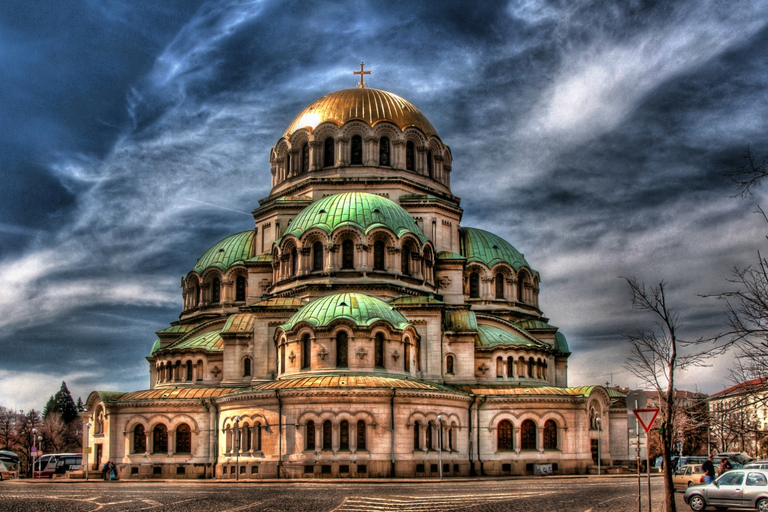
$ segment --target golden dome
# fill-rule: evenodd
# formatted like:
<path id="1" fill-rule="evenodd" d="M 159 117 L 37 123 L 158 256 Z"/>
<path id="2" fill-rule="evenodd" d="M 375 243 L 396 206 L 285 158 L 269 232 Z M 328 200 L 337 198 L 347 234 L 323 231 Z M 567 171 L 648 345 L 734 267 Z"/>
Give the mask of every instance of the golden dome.
<path id="1" fill-rule="evenodd" d="M 428 137 L 437 134 L 436 130 L 424 115 L 410 103 L 397 95 L 385 91 L 367 88 L 355 88 L 333 92 L 315 101 L 308 106 L 297 116 L 284 133 L 284 137 L 288 138 L 297 130 L 303 128 L 313 129 L 324 122 L 334 122 L 338 127 L 351 120 L 359 119 L 373 126 L 382 121 L 388 121 L 395 124 L 403 130 L 412 126 L 420 129 Z"/>

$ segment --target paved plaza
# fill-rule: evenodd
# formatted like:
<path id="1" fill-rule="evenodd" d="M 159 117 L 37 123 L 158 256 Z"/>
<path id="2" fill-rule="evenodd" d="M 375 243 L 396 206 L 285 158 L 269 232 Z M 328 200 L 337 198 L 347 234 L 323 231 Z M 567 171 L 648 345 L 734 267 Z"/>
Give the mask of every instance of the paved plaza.
<path id="1" fill-rule="evenodd" d="M 129 482 L 49 482 L 5 481 L 0 484 L 0 511 L 71 511 L 204 511 L 208 512 L 277 511 L 359 512 L 364 511 L 484 511 L 545 512 L 552 511 L 631 512 L 637 510 L 637 481 L 631 477 L 504 479 L 468 479 L 420 482 L 401 480 L 354 481 L 346 480 L 323 480 L 280 482 L 218 482 L 212 481 L 190 482 L 133 481 Z M 654 511 L 662 510 L 662 480 L 656 476 L 652 485 Z M 678 493 L 678 510 L 689 510 Z M 646 487 L 643 479 L 643 512 L 647 511 L 645 497 Z"/>

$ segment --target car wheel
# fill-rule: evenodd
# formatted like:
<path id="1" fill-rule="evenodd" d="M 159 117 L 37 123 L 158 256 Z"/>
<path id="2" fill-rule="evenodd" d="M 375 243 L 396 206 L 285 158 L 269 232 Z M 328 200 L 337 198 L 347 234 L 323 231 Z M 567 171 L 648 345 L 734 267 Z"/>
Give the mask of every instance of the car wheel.
<path id="1" fill-rule="evenodd" d="M 768 499 L 761 499 L 756 503 L 756 508 L 758 512 L 768 512 Z"/>
<path id="2" fill-rule="evenodd" d="M 692 510 L 697 512 L 702 511 L 706 508 L 706 504 L 702 496 L 698 495 L 693 495 L 690 499 L 689 504 Z"/>

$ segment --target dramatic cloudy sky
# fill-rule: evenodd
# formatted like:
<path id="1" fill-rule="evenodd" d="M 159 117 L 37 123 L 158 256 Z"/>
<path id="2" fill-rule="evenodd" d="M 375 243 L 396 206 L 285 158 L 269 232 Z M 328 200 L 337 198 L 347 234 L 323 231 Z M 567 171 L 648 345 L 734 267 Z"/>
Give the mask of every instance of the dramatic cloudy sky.
<path id="1" fill-rule="evenodd" d="M 548 317 L 566 333 L 574 353 L 570 361 L 571 383 L 637 384 L 622 368 L 628 347 L 621 335 L 651 321 L 631 309 L 627 286 L 618 276 L 635 276 L 650 283 L 667 280 L 670 299 L 681 313 L 682 334 L 689 338 L 723 329 L 722 305 L 699 295 L 725 290 L 731 268 L 754 262 L 768 228 L 754 211 L 768 193 L 738 200 L 721 173 L 737 165 L 748 144 L 757 155 L 768 155 L 768 1 L 655 1 L 363 2 L 85 0 L 78 2 L 5 0 L 0 9 L 0 405 L 22 408 L 41 407 L 63 380 L 83 399 L 93 389 L 135 390 L 148 387 L 147 355 L 157 331 L 178 317 L 181 306 L 179 280 L 205 249 L 226 235 L 253 227 L 249 213 L 269 191 L 268 151 L 301 108 L 330 91 L 355 86 L 352 72 L 363 60 L 373 72 L 368 84 L 404 96 L 426 114 L 454 153 L 453 189 L 465 209 L 463 224 L 491 230 L 510 240 L 542 274 L 541 304 Z M 684 374 L 680 386 L 712 392 L 726 386 L 727 357 L 709 369 Z"/>

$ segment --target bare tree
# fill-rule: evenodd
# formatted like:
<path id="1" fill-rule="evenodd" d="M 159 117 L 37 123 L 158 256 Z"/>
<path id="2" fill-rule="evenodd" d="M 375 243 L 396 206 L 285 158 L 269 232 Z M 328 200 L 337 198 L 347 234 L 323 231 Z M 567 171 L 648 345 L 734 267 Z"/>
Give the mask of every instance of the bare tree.
<path id="1" fill-rule="evenodd" d="M 733 181 L 736 186 L 738 192 L 736 197 L 744 197 L 751 195 L 753 188 L 757 186 L 764 178 L 768 177 L 768 157 L 764 158 L 761 163 L 757 163 L 748 146 L 743 158 L 744 163 L 731 171 L 724 173 L 725 176 Z"/>
<path id="2" fill-rule="evenodd" d="M 665 508 L 666 512 L 675 512 L 676 508 L 672 461 L 678 410 L 675 399 L 675 380 L 678 372 L 693 366 L 703 366 L 707 359 L 723 351 L 725 347 L 709 340 L 698 339 L 693 341 L 685 341 L 678 338 L 678 326 L 679 316 L 667 302 L 664 281 L 655 287 L 648 289 L 634 278 L 625 278 L 630 287 L 633 308 L 652 314 L 656 318 L 653 328 L 625 336 L 631 345 L 631 352 L 625 365 L 626 369 L 648 386 L 658 392 L 661 404 L 660 417 L 662 424 L 660 431 L 660 443 L 664 462 Z"/>

